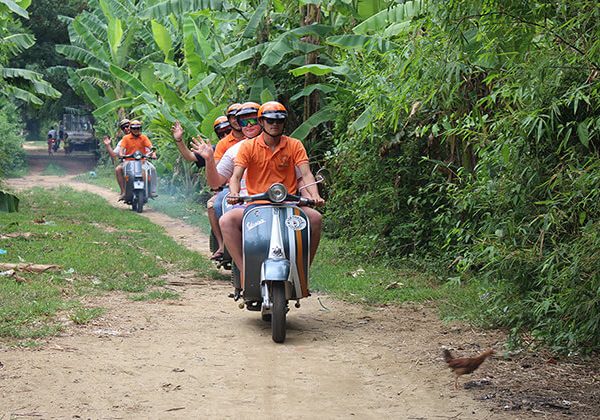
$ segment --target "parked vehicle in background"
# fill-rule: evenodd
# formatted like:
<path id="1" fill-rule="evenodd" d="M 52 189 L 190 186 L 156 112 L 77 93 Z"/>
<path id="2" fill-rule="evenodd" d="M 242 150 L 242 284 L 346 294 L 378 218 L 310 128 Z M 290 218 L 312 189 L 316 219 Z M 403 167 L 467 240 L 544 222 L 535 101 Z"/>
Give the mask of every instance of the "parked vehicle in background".
<path id="1" fill-rule="evenodd" d="M 74 151 L 80 151 L 97 152 L 99 143 L 95 135 L 95 131 L 93 125 L 94 120 L 92 115 L 87 110 L 76 108 L 71 108 L 67 107 L 64 112 L 61 126 L 64 136 L 68 138 L 68 144 L 65 148 L 66 155 Z"/>

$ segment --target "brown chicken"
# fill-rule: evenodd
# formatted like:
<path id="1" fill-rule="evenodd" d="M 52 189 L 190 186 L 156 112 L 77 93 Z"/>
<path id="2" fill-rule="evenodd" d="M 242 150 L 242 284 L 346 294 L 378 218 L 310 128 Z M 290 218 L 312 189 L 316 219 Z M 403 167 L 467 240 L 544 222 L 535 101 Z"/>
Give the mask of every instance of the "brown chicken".
<path id="1" fill-rule="evenodd" d="M 451 354 L 449 350 L 444 349 L 444 359 L 455 375 L 455 389 L 459 388 L 458 387 L 458 377 L 462 375 L 469 374 L 475 371 L 483 362 L 490 355 L 494 354 L 494 350 L 490 349 L 483 352 L 479 355 L 475 357 L 467 358 L 456 358 Z"/>

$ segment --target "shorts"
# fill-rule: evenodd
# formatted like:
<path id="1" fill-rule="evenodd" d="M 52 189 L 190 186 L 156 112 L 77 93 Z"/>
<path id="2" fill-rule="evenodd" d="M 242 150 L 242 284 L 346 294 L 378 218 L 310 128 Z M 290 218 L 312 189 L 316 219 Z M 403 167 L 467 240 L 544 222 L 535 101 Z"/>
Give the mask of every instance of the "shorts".
<path id="1" fill-rule="evenodd" d="M 216 216 L 219 218 L 223 215 L 223 200 L 225 196 L 229 193 L 229 189 L 230 188 L 226 187 L 221 191 L 213 196 L 213 204 Z"/>

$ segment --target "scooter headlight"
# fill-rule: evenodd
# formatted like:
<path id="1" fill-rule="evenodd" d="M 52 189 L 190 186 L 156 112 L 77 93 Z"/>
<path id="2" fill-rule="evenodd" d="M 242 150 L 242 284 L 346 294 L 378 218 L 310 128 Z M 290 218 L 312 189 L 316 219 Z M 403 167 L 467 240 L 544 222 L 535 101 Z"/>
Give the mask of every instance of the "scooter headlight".
<path id="1" fill-rule="evenodd" d="M 134 159 L 139 160 L 141 159 L 143 155 L 142 154 L 140 151 L 135 151 L 133 155 Z"/>
<path id="2" fill-rule="evenodd" d="M 279 203 L 283 202 L 287 196 L 287 190 L 285 186 L 283 184 L 277 183 L 278 184 L 274 184 L 269 188 L 268 193 L 269 198 L 272 202 Z"/>

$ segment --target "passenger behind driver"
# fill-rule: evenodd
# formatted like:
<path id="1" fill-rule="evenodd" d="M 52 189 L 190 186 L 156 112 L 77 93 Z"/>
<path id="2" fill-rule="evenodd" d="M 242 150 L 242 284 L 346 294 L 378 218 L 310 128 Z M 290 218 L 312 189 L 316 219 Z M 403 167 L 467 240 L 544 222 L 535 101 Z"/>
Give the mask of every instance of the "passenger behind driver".
<path id="1" fill-rule="evenodd" d="M 123 169 L 123 163 L 119 163 L 115 168 L 115 174 L 120 189 L 119 200 L 123 200 L 125 193 L 125 183 Z M 111 143 L 111 138 L 108 136 L 104 136 L 103 141 L 106 150 L 109 155 L 112 159 L 118 158 L 121 147 L 121 140 L 119 140 L 115 148 L 112 150 Z M 126 135 L 130 133 L 130 119 L 124 119 L 119 122 L 119 127 L 123 135 Z M 118 138 L 118 132 L 117 135 Z"/>
<path id="2" fill-rule="evenodd" d="M 219 139 L 215 150 L 227 150 L 228 147 L 245 138 L 239 129 L 237 122 L 232 126 L 230 115 L 235 115 L 240 106 L 237 102 L 227 108 L 226 112 L 227 116 L 218 117 L 213 124 L 213 128 Z M 214 194 L 207 202 L 207 213 L 212 231 L 217 242 L 217 248 L 210 258 L 217 261 L 223 257 L 223 240 L 218 221 L 217 211 L 222 211 L 220 200 L 215 207 L 217 194 Z M 189 149 L 183 139 L 184 130 L 179 121 L 176 121 L 172 127 L 172 133 L 179 151 L 186 160 L 193 162 L 200 168 L 206 165 L 205 159 L 199 154 Z M 211 164 L 214 163 L 214 154 L 211 153 Z M 221 185 L 213 188 L 214 192 L 220 189 Z"/>

